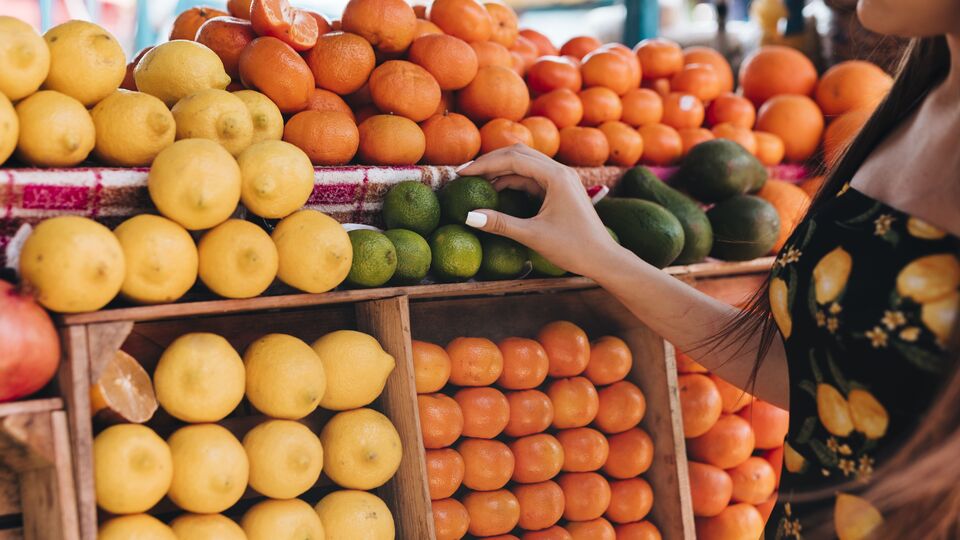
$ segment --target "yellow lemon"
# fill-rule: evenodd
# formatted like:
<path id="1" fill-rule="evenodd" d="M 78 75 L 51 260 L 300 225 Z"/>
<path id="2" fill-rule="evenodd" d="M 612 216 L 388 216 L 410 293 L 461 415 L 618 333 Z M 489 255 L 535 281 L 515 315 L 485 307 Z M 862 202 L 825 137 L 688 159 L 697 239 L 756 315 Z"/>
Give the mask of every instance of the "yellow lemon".
<path id="1" fill-rule="evenodd" d="M 251 404 L 265 414 L 272 417 L 295 420 L 307 416 L 317 408 L 326 390 L 327 383 L 323 364 L 311 347 L 299 339 L 286 334 L 270 334 L 257 339 L 246 350 L 243 358 L 246 369 L 246 395 Z"/>
<path id="2" fill-rule="evenodd" d="M 242 177 L 241 200 L 245 207 L 258 216 L 271 219 L 282 218 L 300 209 L 307 201 L 313 190 L 314 184 L 314 170 L 309 158 L 302 150 L 287 142 L 268 140 L 251 145 L 239 155 L 238 160 Z"/>
<path id="3" fill-rule="evenodd" d="M 846 437 L 853 431 L 854 427 L 849 405 L 841 393 L 835 388 L 828 384 L 822 383 L 817 385 L 817 405 L 819 418 L 827 431 L 836 436 Z"/>
<path id="4" fill-rule="evenodd" d="M 896 282 L 899 295 L 921 304 L 939 299 L 957 290 L 960 285 L 960 262 L 955 255 L 947 253 L 919 257 L 908 264 L 898 274 Z"/>
<path id="5" fill-rule="evenodd" d="M 174 40 L 157 45 L 141 58 L 134 70 L 134 78 L 138 89 L 161 99 L 170 108 L 184 97 L 205 89 L 225 89 L 231 80 L 225 71 L 221 60 L 211 49 L 197 42 L 185 40 Z"/>
<path id="6" fill-rule="evenodd" d="M 0 16 L 0 94 L 4 94 L 10 101 L 17 101 L 37 91 L 49 73 L 50 63 L 50 53 L 46 41 L 28 24 L 11 16 Z"/>
<path id="7" fill-rule="evenodd" d="M 859 389 L 852 389 L 848 396 L 848 400 L 851 417 L 856 430 L 862 433 L 869 439 L 878 439 L 884 436 L 889 424 L 889 414 L 883 405 L 869 392 Z"/>
<path id="8" fill-rule="evenodd" d="M 401 440 L 396 429 L 387 417 L 377 411 L 367 408 L 362 408 L 339 413 L 329 420 L 321 432 L 320 438 L 325 454 L 325 473 L 337 484 L 348 489 L 370 490 L 381 486 L 391 479 L 398 469 L 402 456 Z"/>
<path id="9" fill-rule="evenodd" d="M 123 251 L 117 238 L 104 226 L 87 218 L 72 216 L 61 216 L 45 220 L 37 225 L 26 241 L 20 255 L 20 272 L 23 280 L 31 285 L 36 292 L 38 301 L 49 310 L 65 313 L 72 313 L 98 310 L 112 300 L 120 290 L 125 274 L 125 264 Z"/>
<path id="10" fill-rule="evenodd" d="M 19 120 L 16 112 L 10 100 L 0 92 L 0 166 L 10 157 L 16 147 L 19 135 Z"/>
<path id="11" fill-rule="evenodd" d="M 255 490 L 268 497 L 276 499 L 288 499 L 297 497 L 315 485 L 320 476 L 323 463 L 323 450 L 319 438 L 305 425 L 289 420 L 268 420 L 255 427 L 244 437 L 243 442 L 250 464 L 249 485 Z"/>
<path id="12" fill-rule="evenodd" d="M 165 349 L 158 362 L 154 375 L 154 385 L 159 404 L 171 415 L 186 422 L 215 422 L 223 419 L 238 406 L 244 395 L 245 381 L 245 372 L 242 360 L 234 348 L 221 336 L 210 333 L 188 333 L 177 338 Z"/>
<path id="13" fill-rule="evenodd" d="M 787 285 L 783 279 L 777 278 L 773 278 L 770 283 L 769 290 L 769 298 L 772 312 L 774 319 L 777 324 L 784 339 L 788 339 L 792 332 L 792 319 L 789 310 L 789 293 Z"/>
<path id="14" fill-rule="evenodd" d="M 122 247 L 126 263 L 126 272 L 120 293 L 135 302 L 145 304 L 174 302 L 186 293 L 193 285 L 197 279 L 198 259 L 197 248 L 188 232 L 176 223 L 160 216 L 141 214 L 125 221 L 113 231 Z"/>
<path id="15" fill-rule="evenodd" d="M 240 171 L 235 159 L 220 145 L 207 139 L 189 139 L 176 142 L 162 150 L 155 158 L 148 177 L 148 189 L 151 199 L 163 215 L 177 222 L 188 230 L 200 230 L 214 227 L 227 220 L 235 210 L 240 198 Z"/>
<path id="16" fill-rule="evenodd" d="M 936 240 L 944 238 L 947 235 L 945 231 L 925 221 L 915 217 L 910 217 L 907 222 L 907 229 L 910 235 L 920 239 Z"/>
<path id="17" fill-rule="evenodd" d="M 805 458 L 794 449 L 792 447 L 789 443 L 785 442 L 784 445 L 784 465 L 789 472 L 794 473 L 803 473 L 807 468 L 808 464 Z"/>
<path id="18" fill-rule="evenodd" d="M 133 514 L 147 511 L 159 502 L 170 488 L 173 472 L 171 452 L 165 441 L 150 428 L 137 424 L 119 424 L 105 429 L 93 441 L 95 488 L 97 503 L 102 509 L 115 514 Z"/>
<path id="19" fill-rule="evenodd" d="M 318 502 L 315 509 L 323 524 L 327 540 L 393 540 L 395 536 L 395 528 L 393 516 L 384 501 L 370 492 L 353 490 L 343 490 L 330 493 Z"/>
<path id="20" fill-rule="evenodd" d="M 277 249 L 266 232 L 253 223 L 236 219 L 230 219 L 204 234 L 199 244 L 199 275 L 204 284 L 218 295 L 228 298 L 248 298 L 257 296 L 267 289 L 277 275 L 278 261 Z"/>
<path id="21" fill-rule="evenodd" d="M 149 166 L 159 152 L 174 142 L 176 132 L 174 119 L 169 109 L 158 99 L 146 93 L 118 90 L 100 102 L 92 109 L 91 113 L 96 130 L 96 143 L 93 151 L 98 159 L 108 165 L 132 167 L 139 166 Z"/>
<path id="22" fill-rule="evenodd" d="M 216 424 L 197 424 L 184 427 L 175 432 L 168 440 L 173 459 L 174 473 L 168 496 L 179 507 L 190 512 L 201 513 L 219 513 L 229 508 L 241 498 L 247 486 L 248 474 L 248 460 L 242 444 L 226 429 Z"/>
<path id="23" fill-rule="evenodd" d="M 251 144 L 253 136 L 253 126 L 250 114 L 243 101 L 225 90 L 212 88 L 203 90 L 184 97 L 173 106 L 172 113 L 176 121 L 176 139 L 202 138 L 213 140 L 221 144 L 227 151 L 236 156 Z"/>
<path id="24" fill-rule="evenodd" d="M 347 232 L 336 220 L 320 212 L 312 210 L 301 210 L 286 217 L 277 224 L 271 236 L 278 249 L 279 257 L 278 277 L 285 283 L 305 292 L 318 293 L 329 291 L 342 283 L 348 274 L 352 263 L 352 246 Z"/>
<path id="25" fill-rule="evenodd" d="M 262 93 L 252 90 L 241 90 L 232 93 L 242 100 L 250 113 L 253 127 L 253 143 L 269 140 L 280 140 L 283 134 L 284 122 L 281 112 L 275 103 Z"/>
<path id="26" fill-rule="evenodd" d="M 815 298 L 818 303 L 825 304 L 837 298 L 844 289 L 849 278 L 852 266 L 852 256 L 839 246 L 820 259 L 813 270 L 813 277 L 815 288 Z"/>
<path id="27" fill-rule="evenodd" d="M 176 518 L 170 525 L 179 540 L 246 540 L 245 534 L 240 526 L 232 520 L 220 514 L 185 514 Z"/>
<path id="28" fill-rule="evenodd" d="M 939 299 L 931 302 L 924 303 L 921 308 L 921 320 L 926 328 L 937 337 L 938 344 L 945 347 L 954 327 L 958 311 L 960 311 L 960 292 L 954 291 Z"/>
<path id="29" fill-rule="evenodd" d="M 172 529 L 154 517 L 144 514 L 135 514 L 114 518 L 100 525 L 96 540 L 179 540 Z"/>
<path id="30" fill-rule="evenodd" d="M 268 499 L 250 508 L 244 515 L 241 521 L 241 525 L 249 540 L 325 540 L 324 529 L 319 517 L 310 505 L 300 499 L 278 500 L 272 500 Z"/>
<path id="31" fill-rule="evenodd" d="M 384 351 L 378 341 L 370 335 L 351 330 L 341 330 L 327 334 L 313 343 L 312 347 L 323 363 L 327 381 L 326 391 L 320 403 L 321 407 L 332 410 L 345 410 L 366 406 L 375 400 L 382 392 L 387 379 L 394 369 L 396 364 L 394 357 Z"/>
<path id="32" fill-rule="evenodd" d="M 18 158 L 32 165 L 44 167 L 72 167 L 85 160 L 95 145 L 95 127 L 90 114 L 80 102 L 73 98 L 55 91 L 40 91 L 19 102 L 15 107 L 19 122 L 19 133 L 17 151 Z"/>
<path id="33" fill-rule="evenodd" d="M 45 89 L 58 91 L 75 98 L 89 108 L 112 93 L 119 87 L 126 73 L 126 58 L 122 47 L 110 32 L 100 26 L 90 22 L 79 20 L 72 20 L 52 28 L 43 35 L 50 52 L 50 66 L 49 73 L 43 85 Z"/>
<path id="34" fill-rule="evenodd" d="M 871 533 L 884 522 L 880 512 L 869 502 L 863 498 L 852 495 L 841 493 L 837 495 L 834 510 L 834 521 L 836 533 L 840 540 L 864 540 L 871 537 Z"/>

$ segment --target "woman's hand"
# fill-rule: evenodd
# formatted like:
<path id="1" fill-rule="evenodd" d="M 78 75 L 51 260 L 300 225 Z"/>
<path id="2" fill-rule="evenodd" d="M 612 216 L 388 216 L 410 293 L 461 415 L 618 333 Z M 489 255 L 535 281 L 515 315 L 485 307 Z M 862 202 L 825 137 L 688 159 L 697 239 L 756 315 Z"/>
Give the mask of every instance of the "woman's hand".
<path id="1" fill-rule="evenodd" d="M 518 144 L 483 155 L 457 172 L 464 176 L 479 176 L 487 178 L 498 191 L 509 188 L 525 191 L 544 200 L 539 215 L 529 219 L 521 219 L 490 210 L 478 210 L 469 214 L 467 224 L 485 231 L 511 238 L 533 249 L 554 264 L 574 273 L 594 278 L 604 266 L 604 257 L 621 249 L 611 238 L 597 214 L 585 189 L 575 171 L 523 145 Z"/>

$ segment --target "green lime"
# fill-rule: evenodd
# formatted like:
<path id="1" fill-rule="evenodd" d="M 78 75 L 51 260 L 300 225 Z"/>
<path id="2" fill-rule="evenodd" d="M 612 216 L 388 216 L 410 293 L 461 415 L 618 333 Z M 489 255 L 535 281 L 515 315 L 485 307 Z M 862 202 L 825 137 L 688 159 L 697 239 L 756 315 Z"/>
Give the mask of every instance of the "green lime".
<path id="1" fill-rule="evenodd" d="M 420 235 L 412 231 L 404 229 L 394 229 L 384 232 L 385 236 L 391 241 L 396 249 L 397 257 L 397 267 L 392 279 L 396 283 L 406 285 L 412 285 L 420 283 L 428 273 L 431 263 L 431 249 L 426 240 Z"/>
<path id="2" fill-rule="evenodd" d="M 485 178 L 465 176 L 457 178 L 444 186 L 439 192 L 440 205 L 443 216 L 447 221 L 460 224 L 465 223 L 467 213 L 476 209 L 498 209 L 498 193 Z"/>
<path id="3" fill-rule="evenodd" d="M 385 223 L 388 229 L 407 229 L 424 236 L 429 235 L 439 225 L 440 213 L 440 204 L 436 195 L 429 186 L 417 181 L 406 181 L 395 185 L 387 193 L 383 202 L 383 215 Z"/>
<path id="4" fill-rule="evenodd" d="M 348 283 L 360 287 L 378 287 L 390 280 L 397 268 L 397 252 L 392 242 L 383 233 L 366 229 L 361 229 L 348 232 L 353 251 L 353 258 L 350 271 L 346 279 Z"/>
<path id="5" fill-rule="evenodd" d="M 535 216 L 539 211 L 542 201 L 531 196 L 527 192 L 510 189 L 506 189 L 499 192 L 499 211 L 508 215 L 520 218 L 530 218 Z"/>
<path id="6" fill-rule="evenodd" d="M 515 278 L 521 274 L 527 261 L 527 250 L 520 244 L 510 239 L 495 235 L 484 235 L 481 240 L 483 255 L 480 272 L 484 278 L 493 280 L 510 279 Z"/>
<path id="7" fill-rule="evenodd" d="M 551 277 L 559 277 L 565 275 L 567 271 L 555 265 L 537 252 L 531 249 L 528 249 L 528 255 L 533 267 L 535 273 Z"/>
<path id="8" fill-rule="evenodd" d="M 617 244 L 620 244 L 620 240 L 619 237 L 614 230 L 609 227 L 605 227 L 607 231 Z"/>
<path id="9" fill-rule="evenodd" d="M 430 238 L 430 246 L 432 254 L 432 267 L 438 278 L 447 281 L 464 281 L 474 276 L 478 272 L 483 257 L 482 246 L 477 236 L 461 225 L 445 225 L 437 229 Z"/>

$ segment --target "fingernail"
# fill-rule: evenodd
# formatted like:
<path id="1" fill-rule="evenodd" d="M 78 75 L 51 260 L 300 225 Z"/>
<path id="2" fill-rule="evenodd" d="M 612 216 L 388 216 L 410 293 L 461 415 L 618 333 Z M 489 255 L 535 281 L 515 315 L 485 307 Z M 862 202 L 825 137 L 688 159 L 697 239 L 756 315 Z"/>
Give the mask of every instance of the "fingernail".
<path id="1" fill-rule="evenodd" d="M 470 165 L 475 162 L 472 160 L 470 161 L 465 163 L 461 165 L 455 169 L 455 172 L 458 173 L 462 170 L 470 166 Z"/>
<path id="2" fill-rule="evenodd" d="M 483 213 L 471 211 L 472 212 L 468 212 L 465 224 L 471 227 L 476 228 L 481 228 L 485 226 L 487 222 L 487 216 Z"/>
<path id="3" fill-rule="evenodd" d="M 608 194 L 610 190 L 607 186 L 600 186 L 600 189 L 596 193 L 592 195 L 591 200 L 592 204 L 595 205 L 601 200 Z"/>

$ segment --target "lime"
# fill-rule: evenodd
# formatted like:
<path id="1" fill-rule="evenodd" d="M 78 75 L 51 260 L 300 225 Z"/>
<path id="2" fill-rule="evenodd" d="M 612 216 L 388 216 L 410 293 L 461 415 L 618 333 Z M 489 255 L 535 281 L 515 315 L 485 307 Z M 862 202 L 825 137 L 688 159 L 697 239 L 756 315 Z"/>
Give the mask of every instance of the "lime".
<path id="1" fill-rule="evenodd" d="M 609 227 L 605 227 L 607 231 L 617 244 L 620 244 L 620 240 L 619 237 L 614 230 Z"/>
<path id="2" fill-rule="evenodd" d="M 465 223 L 468 212 L 477 209 L 498 209 L 498 193 L 485 178 L 467 176 L 458 178 L 448 183 L 441 189 L 439 197 L 443 217 L 448 221 L 454 223 Z"/>
<path id="3" fill-rule="evenodd" d="M 484 278 L 494 280 L 515 278 L 521 274 L 527 261 L 527 251 L 522 245 L 510 239 L 501 236 L 491 235 L 484 235 L 481 241 L 483 253 L 480 272 Z"/>
<path id="4" fill-rule="evenodd" d="M 397 252 L 392 242 L 382 233 L 371 230 L 361 229 L 348 232 L 353 251 L 353 259 L 349 274 L 346 279 L 350 284 L 360 287 L 378 287 L 390 280 L 397 268 Z"/>
<path id="5" fill-rule="evenodd" d="M 461 225 L 445 225 L 436 230 L 430 239 L 430 246 L 432 253 L 432 267 L 439 278 L 448 281 L 462 281 L 473 277 L 479 270 L 482 259 L 482 246 L 477 236 Z"/>
<path id="6" fill-rule="evenodd" d="M 407 229 L 424 236 L 428 235 L 437 227 L 440 217 L 440 204 L 436 195 L 430 187 L 417 181 L 406 181 L 393 186 L 388 192 L 384 199 L 383 206 L 383 216 L 388 229 Z"/>
<path id="7" fill-rule="evenodd" d="M 528 249 L 528 255 L 533 267 L 534 272 L 538 274 L 553 277 L 559 277 L 565 275 L 567 272 L 563 269 L 557 266 L 535 251 L 531 249 Z"/>
<path id="8" fill-rule="evenodd" d="M 420 283 L 428 273 L 431 263 L 431 252 L 429 244 L 422 236 L 412 231 L 404 229 L 394 229 L 384 232 L 385 236 L 393 243 L 397 254 L 397 267 L 392 280 L 399 284 L 412 285 Z"/>
<path id="9" fill-rule="evenodd" d="M 538 213 L 542 202 L 525 192 L 511 189 L 506 189 L 499 192 L 499 211 L 508 215 L 520 218 L 532 218 Z"/>

